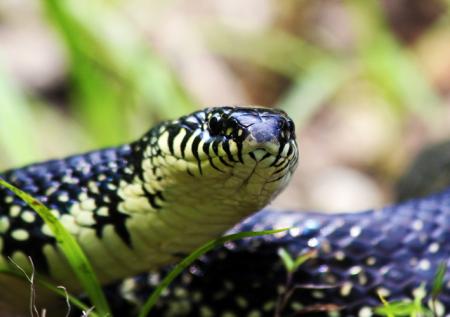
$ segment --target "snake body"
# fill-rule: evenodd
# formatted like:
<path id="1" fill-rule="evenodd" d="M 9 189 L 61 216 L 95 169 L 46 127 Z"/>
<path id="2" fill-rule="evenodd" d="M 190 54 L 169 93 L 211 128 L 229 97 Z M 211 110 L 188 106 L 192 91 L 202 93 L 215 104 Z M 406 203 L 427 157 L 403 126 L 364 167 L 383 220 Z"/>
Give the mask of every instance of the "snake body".
<path id="1" fill-rule="evenodd" d="M 189 268 L 170 288 L 166 295 L 159 303 L 153 316 L 168 317 L 181 316 L 190 317 L 225 316 L 229 317 L 322 316 L 366 317 L 374 315 L 373 308 L 381 305 L 379 294 L 392 301 L 413 298 L 423 282 L 429 295 L 434 277 L 440 263 L 446 264 L 450 255 L 450 189 L 442 193 L 377 210 L 346 214 L 301 213 L 297 212 L 264 210 L 240 223 L 231 232 L 291 227 L 289 231 L 271 236 L 258 237 L 230 243 L 223 247 L 206 255 Z M 128 280 L 119 287 L 121 295 L 135 303 L 143 301 L 166 271 L 160 271 Z M 294 259 L 300 255 L 313 251 L 312 257 L 297 269 L 290 279 L 279 255 L 281 247 Z M 450 277 L 448 273 L 444 278 L 445 283 L 436 303 L 440 316 L 450 316 Z M 127 304 L 116 301 L 121 317 L 133 310 Z M 283 305 L 283 296 L 290 292 L 288 298 Z"/>
<path id="2" fill-rule="evenodd" d="M 1 177 L 43 202 L 75 237 L 89 258 L 101 283 L 106 284 L 173 262 L 202 244 L 222 234 L 245 217 L 263 207 L 286 186 L 297 164 L 298 155 L 293 122 L 281 111 L 261 108 L 220 107 L 205 109 L 177 119 L 159 124 L 135 142 L 118 147 L 96 151 L 59 160 L 35 164 L 3 173 Z M 29 272 L 31 267 L 27 257 L 31 257 L 36 269 L 72 292 L 79 290 L 79 286 L 57 244 L 54 235 L 32 209 L 6 189 L 0 189 L 0 265 L 12 266 L 8 258 Z M 27 306 L 28 301 L 16 293 L 28 296 L 27 285 L 19 291 L 10 278 L 0 275 L 0 311 L 5 306 Z"/>

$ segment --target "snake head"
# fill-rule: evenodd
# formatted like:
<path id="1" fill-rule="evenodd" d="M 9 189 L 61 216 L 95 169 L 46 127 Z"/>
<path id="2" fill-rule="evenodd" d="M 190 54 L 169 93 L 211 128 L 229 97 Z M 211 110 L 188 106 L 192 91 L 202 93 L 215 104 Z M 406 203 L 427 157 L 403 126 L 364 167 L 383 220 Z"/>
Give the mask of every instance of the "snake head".
<path id="1" fill-rule="evenodd" d="M 209 231 L 218 233 L 226 229 L 244 217 L 266 206 L 289 182 L 298 162 L 298 149 L 296 141 L 294 124 L 284 111 L 257 107 L 216 107 L 201 110 L 175 120 L 164 122 L 152 129 L 133 146 L 138 182 L 142 184 L 152 206 L 160 210 L 176 210 L 176 212 L 161 212 L 162 217 L 166 217 L 172 222 L 177 217 L 194 222 L 193 218 L 211 222 L 217 222 L 217 226 L 208 226 Z M 140 213 L 144 208 L 135 208 Z M 184 225 L 178 230 L 186 230 Z M 132 212 L 129 207 L 126 212 Z M 183 224 L 183 220 L 176 224 Z"/>
<path id="2" fill-rule="evenodd" d="M 258 107 L 213 107 L 198 111 L 175 120 L 164 122 L 150 131 L 140 142 L 144 158 L 142 165 L 144 177 L 149 182 L 160 182 L 164 188 L 164 183 L 191 189 L 197 186 L 205 195 L 208 190 L 224 192 L 223 196 L 240 192 L 235 200 L 254 200 L 258 208 L 266 204 L 280 191 L 285 187 L 297 165 L 298 155 L 294 123 L 284 111 Z"/>
<path id="3" fill-rule="evenodd" d="M 267 205 L 288 183 L 297 165 L 298 153 L 293 122 L 283 111 L 253 107 L 217 107 L 201 110 L 175 120 L 164 122 L 150 130 L 146 135 L 132 145 L 132 153 L 135 160 L 134 179 L 131 185 L 121 189 L 123 200 L 121 211 L 129 215 L 137 214 L 141 217 L 129 217 L 130 232 L 139 231 L 153 233 L 158 237 L 154 247 L 163 252 L 185 252 L 221 234 L 245 217 Z M 157 236 L 167 228 L 172 234 Z"/>
<path id="4" fill-rule="evenodd" d="M 282 155 L 283 147 L 287 144 L 292 150 L 295 145 L 295 126 L 293 121 L 287 115 L 284 111 L 271 109 L 261 108 L 224 107 L 222 108 L 211 108 L 206 110 L 206 117 L 207 131 L 210 137 L 221 142 L 236 143 L 238 151 L 237 155 L 240 162 L 243 163 L 243 155 L 248 154 L 255 160 L 259 160 L 265 156 L 274 155 Z M 268 152 L 257 158 L 256 153 L 262 154 L 262 152 Z"/>

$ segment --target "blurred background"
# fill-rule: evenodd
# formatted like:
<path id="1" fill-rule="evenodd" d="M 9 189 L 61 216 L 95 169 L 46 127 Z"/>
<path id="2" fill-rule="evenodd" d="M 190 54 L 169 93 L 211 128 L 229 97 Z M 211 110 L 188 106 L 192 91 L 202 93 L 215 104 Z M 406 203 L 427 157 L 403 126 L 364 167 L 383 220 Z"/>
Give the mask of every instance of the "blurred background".
<path id="1" fill-rule="evenodd" d="M 344 0 L 245 0 L 200 0 L 194 1 L 162 0 L 0 0 L 0 170 L 136 139 L 157 121 L 178 116 L 202 107 L 217 105 L 254 104 L 279 107 L 288 112 L 297 123 L 301 154 L 300 165 L 291 187 L 274 202 L 275 207 L 343 211 L 379 207 L 392 200 L 394 184 L 423 145 L 449 138 L 450 131 L 450 0 Z"/>

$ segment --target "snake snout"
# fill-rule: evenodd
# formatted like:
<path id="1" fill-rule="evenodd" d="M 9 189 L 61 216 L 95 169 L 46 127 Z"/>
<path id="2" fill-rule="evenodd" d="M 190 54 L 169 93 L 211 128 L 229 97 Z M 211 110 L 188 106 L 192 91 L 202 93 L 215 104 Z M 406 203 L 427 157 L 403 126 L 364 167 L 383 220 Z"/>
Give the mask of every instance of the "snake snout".
<path id="1" fill-rule="evenodd" d="M 260 121 L 253 124 L 247 128 L 249 133 L 247 140 L 255 149 L 262 149 L 272 154 L 277 154 L 280 148 L 291 141 L 295 140 L 295 130 L 293 122 L 289 118 L 282 116 L 270 116 L 266 117 L 262 117 Z"/>

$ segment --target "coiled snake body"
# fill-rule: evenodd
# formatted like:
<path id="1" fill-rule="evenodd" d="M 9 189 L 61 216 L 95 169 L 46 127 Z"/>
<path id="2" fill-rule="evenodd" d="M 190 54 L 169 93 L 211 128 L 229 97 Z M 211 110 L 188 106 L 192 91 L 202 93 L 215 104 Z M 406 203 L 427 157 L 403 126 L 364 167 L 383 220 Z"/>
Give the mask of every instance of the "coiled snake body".
<path id="1" fill-rule="evenodd" d="M 379 294 L 391 300 L 411 299 L 422 283 L 426 284 L 427 292 L 431 290 L 433 278 L 440 263 L 447 263 L 450 253 L 450 191 L 427 198 L 409 201 L 402 204 L 382 209 L 353 214 L 335 214 L 262 211 L 242 222 L 233 231 L 245 231 L 289 227 L 293 227 L 289 231 L 272 236 L 259 237 L 230 243 L 200 259 L 181 276 L 158 305 L 154 316 L 248 316 L 253 317 L 272 316 L 330 316 L 361 317 L 374 316 L 371 309 L 381 305 Z M 119 287 L 121 294 L 136 302 L 143 301 L 164 273 L 163 271 L 128 280 Z M 315 254 L 295 271 L 288 283 L 287 271 L 278 253 L 282 247 L 294 258 L 314 249 Z M 438 297 L 437 306 L 439 311 L 450 312 L 450 288 L 449 277 L 447 273 L 442 293 Z M 116 304 L 122 307 L 122 315 L 126 317 L 131 308 L 122 302 Z M 291 292 L 285 305 L 279 305 L 286 290 Z"/>

